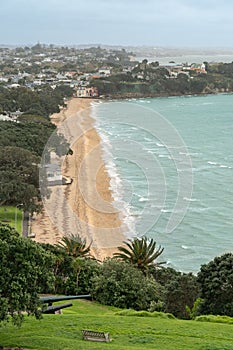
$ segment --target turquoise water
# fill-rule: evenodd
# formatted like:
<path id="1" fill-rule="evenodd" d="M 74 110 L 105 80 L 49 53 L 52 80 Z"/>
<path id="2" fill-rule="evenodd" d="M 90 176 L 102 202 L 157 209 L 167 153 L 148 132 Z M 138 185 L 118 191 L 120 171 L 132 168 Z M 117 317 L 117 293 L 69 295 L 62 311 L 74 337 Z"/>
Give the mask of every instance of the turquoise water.
<path id="1" fill-rule="evenodd" d="M 123 213 L 123 219 L 126 225 L 126 232 L 129 237 L 144 234 L 155 239 L 157 243 L 164 247 L 163 259 L 170 266 L 185 272 L 190 271 L 197 272 L 201 264 L 206 263 L 217 255 L 233 250 L 233 188 L 232 184 L 233 168 L 233 95 L 223 95 L 217 95 L 130 100 L 119 102 L 108 102 L 97 105 L 94 110 L 98 129 L 101 134 L 105 160 L 111 179 L 111 185 L 114 195 L 116 205 Z"/>

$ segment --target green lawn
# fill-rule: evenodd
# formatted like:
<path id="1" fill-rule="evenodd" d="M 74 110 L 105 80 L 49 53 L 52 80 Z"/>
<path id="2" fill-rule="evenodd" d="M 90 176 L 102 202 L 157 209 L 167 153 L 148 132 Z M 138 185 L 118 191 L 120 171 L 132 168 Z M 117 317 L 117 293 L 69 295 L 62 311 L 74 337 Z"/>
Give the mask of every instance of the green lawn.
<path id="1" fill-rule="evenodd" d="M 0 206 L 0 222 L 7 224 L 17 229 L 17 230 L 21 235 L 22 231 L 22 217 L 23 211 L 18 208 L 11 206 Z M 15 222 L 16 219 L 16 224 Z"/>
<path id="2" fill-rule="evenodd" d="M 233 325 L 191 321 L 187 321 L 159 318 L 127 316 L 119 316 L 115 315 L 117 309 L 103 306 L 89 301 L 73 301 L 74 306 L 64 310 L 62 315 L 44 315 L 43 320 L 38 321 L 28 317 L 22 327 L 18 329 L 11 325 L 0 327 L 0 345 L 26 347 L 31 349 L 44 350 L 60 350 L 113 349 L 132 349 L 182 350 L 186 349 L 190 350 L 194 349 L 203 350 L 233 350 Z M 112 343 L 103 343 L 89 342 L 82 340 L 81 329 L 105 331 L 109 332 L 112 339 Z"/>

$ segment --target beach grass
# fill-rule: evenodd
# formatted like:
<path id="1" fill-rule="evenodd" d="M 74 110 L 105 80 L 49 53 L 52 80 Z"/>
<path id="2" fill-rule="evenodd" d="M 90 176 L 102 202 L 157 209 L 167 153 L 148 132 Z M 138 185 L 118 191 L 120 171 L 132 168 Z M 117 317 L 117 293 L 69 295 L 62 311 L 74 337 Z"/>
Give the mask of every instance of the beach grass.
<path id="1" fill-rule="evenodd" d="M 14 228 L 21 234 L 22 232 L 22 221 L 23 213 L 20 209 L 13 206 L 0 206 L 0 222 L 7 224 Z"/>
<path id="2" fill-rule="evenodd" d="M 185 349 L 194 350 L 233 350 L 233 325 L 229 324 L 220 324 L 208 322 L 185 321 L 163 317 L 152 317 L 122 316 L 117 313 L 121 310 L 111 307 L 104 306 L 94 302 L 88 301 L 80 300 L 78 301 L 73 301 L 73 307 L 64 310 L 62 315 L 44 315 L 42 320 L 38 321 L 31 317 L 27 317 L 21 328 L 17 328 L 10 324 L 0 327 L 0 345 L 5 346 L 13 346 L 24 347 L 29 349 L 46 350 L 58 350 L 115 349 L 134 349 L 181 350 Z M 110 343 L 102 343 L 83 341 L 81 333 L 81 329 L 109 332 L 112 340 Z"/>

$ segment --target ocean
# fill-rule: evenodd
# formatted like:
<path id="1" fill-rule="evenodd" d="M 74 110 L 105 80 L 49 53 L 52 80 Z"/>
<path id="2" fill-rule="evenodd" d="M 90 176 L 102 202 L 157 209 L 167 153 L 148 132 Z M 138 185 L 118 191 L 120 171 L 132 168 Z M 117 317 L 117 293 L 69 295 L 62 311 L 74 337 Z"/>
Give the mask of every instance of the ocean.
<path id="1" fill-rule="evenodd" d="M 220 53 L 218 54 L 198 54 L 173 56 L 169 56 L 159 57 L 161 56 L 153 57 L 147 57 L 145 54 L 145 57 L 141 56 L 142 57 L 135 57 L 135 60 L 142 62 L 141 61 L 146 58 L 149 62 L 153 62 L 158 61 L 161 66 L 164 65 L 168 65 L 171 61 L 177 63 L 175 64 L 189 63 L 187 64 L 197 63 L 210 62 L 208 63 L 215 62 L 220 62 L 229 63 L 233 62 L 233 55 L 231 54 L 224 54 Z"/>
<path id="2" fill-rule="evenodd" d="M 107 170 L 111 178 L 111 187 L 115 201 L 114 205 L 121 211 L 126 235 L 130 237 L 145 235 L 149 238 L 154 238 L 158 244 L 165 248 L 161 258 L 168 266 L 184 272 L 198 272 L 202 264 L 207 263 L 216 256 L 233 250 L 233 137 L 233 95 L 227 94 L 217 95 L 135 99 L 120 101 L 101 102 L 93 107 L 93 115 L 96 121 L 96 127 L 101 136 L 103 152 Z"/>

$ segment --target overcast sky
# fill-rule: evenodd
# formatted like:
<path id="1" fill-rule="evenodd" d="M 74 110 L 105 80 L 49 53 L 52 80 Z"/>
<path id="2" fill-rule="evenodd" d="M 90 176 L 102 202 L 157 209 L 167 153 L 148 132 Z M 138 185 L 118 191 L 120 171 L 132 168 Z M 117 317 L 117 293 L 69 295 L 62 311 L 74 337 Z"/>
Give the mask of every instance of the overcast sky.
<path id="1" fill-rule="evenodd" d="M 60 44 L 86 44 L 97 43 L 117 45 L 138 45 L 188 47 L 233 47 L 233 0 L 117 0 L 0 0 L 0 44 L 33 44 L 37 42 Z"/>

